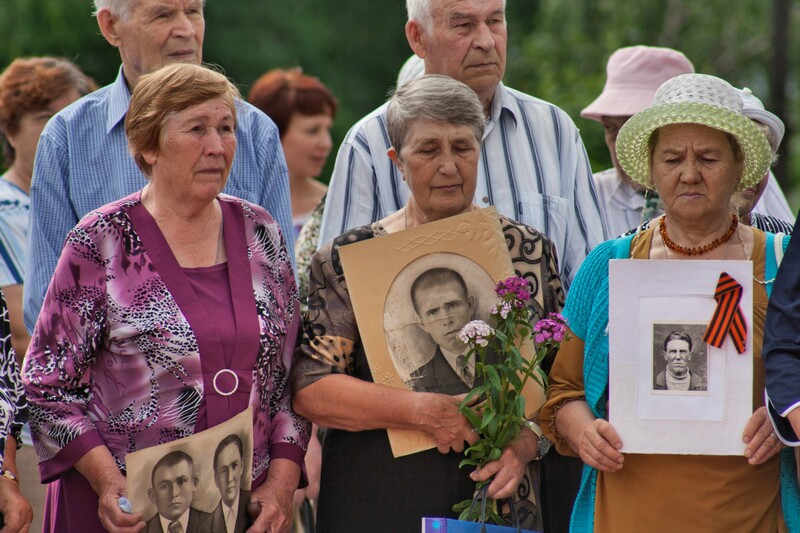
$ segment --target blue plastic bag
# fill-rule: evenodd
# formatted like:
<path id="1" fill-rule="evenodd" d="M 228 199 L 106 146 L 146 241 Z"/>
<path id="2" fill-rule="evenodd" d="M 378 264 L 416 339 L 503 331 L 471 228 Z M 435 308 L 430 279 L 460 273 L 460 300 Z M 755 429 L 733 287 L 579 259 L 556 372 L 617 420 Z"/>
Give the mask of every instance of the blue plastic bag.
<path id="1" fill-rule="evenodd" d="M 464 521 L 454 519 L 440 518 L 423 518 L 421 533 L 428 533 L 515 533 L 519 532 L 524 533 L 537 533 L 535 531 L 508 526 L 503 526 Z"/>

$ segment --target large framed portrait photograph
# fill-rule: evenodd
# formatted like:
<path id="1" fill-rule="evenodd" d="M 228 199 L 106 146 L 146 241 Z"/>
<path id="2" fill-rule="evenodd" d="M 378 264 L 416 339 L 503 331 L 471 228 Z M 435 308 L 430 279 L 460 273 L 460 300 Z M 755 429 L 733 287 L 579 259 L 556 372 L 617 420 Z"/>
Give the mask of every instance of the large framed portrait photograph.
<path id="1" fill-rule="evenodd" d="M 226 523 L 229 519 L 235 533 L 243 533 L 247 530 L 249 519 L 246 512 L 252 484 L 253 440 L 252 407 L 247 409 L 224 423 L 187 437 L 127 454 L 126 459 L 127 481 L 127 496 L 135 512 L 141 512 L 147 524 L 146 531 L 167 532 L 171 523 L 179 522 L 185 533 L 227 531 Z"/>
<path id="2" fill-rule="evenodd" d="M 397 388 L 454 395 L 468 392 L 474 385 L 474 362 L 465 365 L 467 347 L 456 337 L 462 327 L 471 320 L 488 319 L 490 309 L 498 300 L 494 291 L 498 281 L 514 274 L 507 244 L 494 208 L 485 208 L 373 239 L 341 247 L 339 251 L 361 338 L 374 381 Z M 422 432 L 390 429 L 388 435 L 394 456 L 399 457 L 434 447 L 433 442 Z M 530 379 L 524 391 L 527 415 L 533 417 L 544 403 L 544 390 Z M 532 346 L 523 347 L 523 353 L 532 356 Z"/>
<path id="3" fill-rule="evenodd" d="M 709 261 L 611 260 L 609 267 L 609 420 L 621 437 L 624 453 L 727 455 L 743 455 L 745 447 L 741 435 L 752 413 L 753 387 L 752 319 L 752 263 L 748 261 Z M 747 332 L 745 352 L 740 354 L 728 335 L 720 349 L 708 344 L 702 339 L 717 306 L 714 296 L 721 272 L 726 272 L 743 286 L 740 304 Z"/>

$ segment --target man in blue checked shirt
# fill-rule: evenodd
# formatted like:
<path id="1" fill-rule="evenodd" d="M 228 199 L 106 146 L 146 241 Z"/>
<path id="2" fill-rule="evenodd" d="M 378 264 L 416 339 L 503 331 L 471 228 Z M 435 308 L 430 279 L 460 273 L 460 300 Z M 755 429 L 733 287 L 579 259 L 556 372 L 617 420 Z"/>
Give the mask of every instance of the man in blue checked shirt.
<path id="1" fill-rule="evenodd" d="M 117 79 L 111 84 L 75 102 L 50 120 L 39 141 L 32 180 L 29 237 L 27 257 L 28 275 L 24 290 L 24 315 L 26 328 L 33 329 L 66 235 L 79 219 L 92 210 L 141 189 L 147 182 L 129 153 L 124 128 L 124 121 L 131 93 L 140 76 L 168 62 L 177 61 L 201 63 L 205 25 L 203 10 L 205 0 L 95 0 L 96 18 L 101 32 L 108 42 L 119 50 L 122 63 Z M 263 206 L 277 221 L 287 239 L 290 257 L 293 253 L 290 199 L 287 172 L 276 126 L 265 114 L 243 101 L 237 101 L 237 147 L 235 159 L 224 192 Z"/>

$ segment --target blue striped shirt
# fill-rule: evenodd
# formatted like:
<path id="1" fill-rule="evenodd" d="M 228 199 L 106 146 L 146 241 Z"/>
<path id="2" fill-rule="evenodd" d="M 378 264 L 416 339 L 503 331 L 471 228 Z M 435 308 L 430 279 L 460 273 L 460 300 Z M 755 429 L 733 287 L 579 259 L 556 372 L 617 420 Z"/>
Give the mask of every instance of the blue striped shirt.
<path id="1" fill-rule="evenodd" d="M 68 106 L 49 121 L 40 139 L 35 160 L 31 191 L 31 213 L 27 261 L 29 274 L 24 289 L 24 314 L 26 327 L 32 331 L 68 231 L 87 213 L 103 205 L 139 190 L 147 181 L 129 153 L 123 124 L 131 96 L 121 69 L 116 81 Z M 292 224 L 287 170 L 276 126 L 266 115 L 249 104 L 237 100 L 237 148 L 232 167 L 224 192 L 242 198 L 265 208 L 279 224 L 286 238 L 289 255 L 293 258 Z"/>
<path id="2" fill-rule="evenodd" d="M 0 287 L 23 284 L 25 277 L 25 260 L 30 203 L 30 196 L 16 185 L 4 179 L 0 179 Z"/>
<path id="3" fill-rule="evenodd" d="M 556 106 L 499 84 L 493 101 L 491 118 L 486 127 L 479 163 L 475 203 L 481 207 L 494 205 L 501 214 L 535 228 L 550 238 L 556 248 L 562 281 L 566 288 L 589 251 L 607 237 L 591 177 L 591 170 L 579 132 L 569 116 Z M 390 144 L 386 128 L 386 103 L 358 122 L 351 130 L 340 148 L 328 191 L 321 232 L 320 245 L 354 227 L 381 219 L 404 206 L 410 194 L 399 171 L 386 154 Z"/>

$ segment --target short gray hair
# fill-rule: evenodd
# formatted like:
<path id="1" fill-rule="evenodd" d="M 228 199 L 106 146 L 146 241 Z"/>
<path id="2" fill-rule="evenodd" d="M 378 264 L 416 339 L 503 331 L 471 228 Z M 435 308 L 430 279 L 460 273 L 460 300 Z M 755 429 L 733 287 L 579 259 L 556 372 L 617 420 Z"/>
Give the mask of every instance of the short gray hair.
<path id="1" fill-rule="evenodd" d="M 465 84 L 448 76 L 429 74 L 411 81 L 396 89 L 389 102 L 387 113 L 387 128 L 390 141 L 395 150 L 399 153 L 403 145 L 410 126 L 415 120 L 426 119 L 444 123 L 470 126 L 479 144 L 481 143 L 485 124 L 483 107 L 476 93 Z"/>
<path id="2" fill-rule="evenodd" d="M 414 20 L 418 22 L 423 27 L 429 32 L 432 28 L 432 17 L 431 0 L 406 0 L 406 7 L 409 21 Z"/>
<path id="3" fill-rule="evenodd" d="M 408 18 L 409 21 L 414 20 L 418 22 L 426 31 L 431 31 L 433 27 L 432 6 L 432 2 L 442 0 L 406 0 L 406 6 Z M 506 0 L 503 0 L 503 9 L 505 10 L 506 4 Z"/>
<path id="4" fill-rule="evenodd" d="M 95 10 L 93 14 L 95 17 L 103 9 L 110 11 L 112 15 L 125 19 L 129 17 L 133 6 L 132 5 L 135 0 L 94 0 L 94 4 Z"/>
<path id="5" fill-rule="evenodd" d="M 133 9 L 134 5 L 137 0 L 94 0 L 94 5 L 95 9 L 93 15 L 96 17 L 101 10 L 105 9 L 109 10 L 111 14 L 124 20 L 128 19 Z M 204 8 L 207 0 L 201 0 Z"/>

